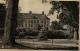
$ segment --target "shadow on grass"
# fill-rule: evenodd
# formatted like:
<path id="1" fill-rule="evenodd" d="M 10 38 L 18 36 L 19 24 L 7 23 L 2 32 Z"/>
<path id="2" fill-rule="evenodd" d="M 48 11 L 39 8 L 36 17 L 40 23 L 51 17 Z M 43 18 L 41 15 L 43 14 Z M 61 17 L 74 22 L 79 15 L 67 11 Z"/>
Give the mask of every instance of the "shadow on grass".
<path id="1" fill-rule="evenodd" d="M 78 50 L 78 47 L 63 47 L 65 48 L 59 47 L 48 48 L 36 47 L 30 47 L 32 46 L 28 47 L 30 46 L 26 46 L 19 44 L 18 43 L 15 47 L 15 49 L 27 49 L 40 50 Z"/>
<path id="2" fill-rule="evenodd" d="M 33 49 L 33 48 L 26 46 L 25 46 L 21 44 L 17 43 L 14 45 L 14 49 Z"/>
<path id="3" fill-rule="evenodd" d="M 76 47 L 70 47 L 68 48 L 38 48 L 36 49 L 43 50 L 78 50 L 78 48 Z"/>
<path id="4" fill-rule="evenodd" d="M 33 49 L 33 48 L 26 46 L 22 45 L 18 43 L 17 43 L 11 47 L 7 48 L 9 47 L 3 48 L 1 48 L 2 46 L 1 42 L 0 45 L 0 49 Z"/>

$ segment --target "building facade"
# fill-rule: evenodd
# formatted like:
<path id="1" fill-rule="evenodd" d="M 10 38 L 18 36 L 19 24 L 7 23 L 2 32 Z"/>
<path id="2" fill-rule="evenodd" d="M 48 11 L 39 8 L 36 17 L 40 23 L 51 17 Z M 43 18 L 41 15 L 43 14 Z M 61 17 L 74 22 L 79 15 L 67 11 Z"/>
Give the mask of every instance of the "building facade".
<path id="1" fill-rule="evenodd" d="M 33 11 L 28 12 L 30 13 L 20 13 L 21 16 L 23 20 L 22 25 L 21 23 L 22 27 L 23 27 L 29 30 L 36 31 L 37 31 L 37 28 L 36 28 L 39 24 L 41 27 L 45 27 L 49 28 L 50 26 L 49 27 L 50 23 L 50 20 L 44 13 L 43 11 L 42 14 L 36 14 L 31 12 Z"/>

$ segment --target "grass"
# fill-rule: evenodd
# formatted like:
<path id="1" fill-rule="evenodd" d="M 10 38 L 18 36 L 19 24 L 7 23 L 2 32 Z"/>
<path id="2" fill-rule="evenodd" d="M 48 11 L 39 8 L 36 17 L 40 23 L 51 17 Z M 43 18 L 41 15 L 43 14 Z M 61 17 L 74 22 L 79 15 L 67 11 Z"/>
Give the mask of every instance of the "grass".
<path id="1" fill-rule="evenodd" d="M 21 43 L 19 41 L 16 41 L 19 42 L 20 44 L 33 48 L 33 49 L 44 49 L 44 50 L 78 50 L 78 47 L 77 46 L 68 46 L 66 45 L 67 43 L 66 43 L 66 40 L 60 40 L 58 39 L 56 42 L 56 39 L 54 40 L 53 45 L 52 44 L 50 40 L 47 41 L 38 41 L 34 39 L 34 43 L 33 43 L 33 39 L 22 39 L 22 42 Z M 63 43 L 65 41 L 65 44 Z M 61 44 L 64 44 L 64 45 L 61 45 Z M 54 43 L 56 43 L 55 45 Z M 72 43 L 73 45 L 74 43 Z M 59 45 L 57 45 L 58 43 Z M 58 40 L 59 40 L 59 41 Z M 70 41 L 70 40 L 69 41 Z M 72 41 L 73 42 L 73 41 Z M 69 42 L 68 43 L 69 43 Z M 60 44 L 59 43 L 60 43 Z"/>
<path id="2" fill-rule="evenodd" d="M 18 43 L 13 46 L 14 47 L 9 47 L 7 46 L 6 48 L 2 48 L 2 44 L 0 42 L 0 49 L 33 49 L 33 48 L 26 46 L 19 44 Z"/>
<path id="3" fill-rule="evenodd" d="M 33 39 L 22 39 L 22 42 L 21 43 L 19 42 L 20 39 L 15 39 L 18 40 L 17 42 L 20 44 L 17 44 L 12 48 L 9 48 L 10 49 L 32 49 L 36 50 L 34 49 L 45 50 L 78 50 L 78 47 L 73 47 L 75 46 L 71 47 L 73 46 L 67 46 L 57 45 L 53 44 L 53 47 L 52 44 L 52 39 L 50 39 L 46 41 L 37 41 L 37 39 L 34 39 L 34 43 L 33 43 Z M 78 40 L 74 40 L 62 39 L 53 39 L 53 43 L 59 44 L 76 44 L 76 42 L 78 46 Z M 40 42 L 45 44 L 40 44 L 35 42 Z M 2 46 L 0 43 L 0 48 L 1 50 L 1 46 Z M 51 44 L 46 44 L 46 43 L 50 43 Z M 30 43 L 31 41 L 32 43 Z M 24 43 L 24 41 L 25 41 L 25 42 Z M 30 42 L 27 42 L 28 41 Z M 7 49 L 8 49 L 8 48 L 7 48 Z"/>

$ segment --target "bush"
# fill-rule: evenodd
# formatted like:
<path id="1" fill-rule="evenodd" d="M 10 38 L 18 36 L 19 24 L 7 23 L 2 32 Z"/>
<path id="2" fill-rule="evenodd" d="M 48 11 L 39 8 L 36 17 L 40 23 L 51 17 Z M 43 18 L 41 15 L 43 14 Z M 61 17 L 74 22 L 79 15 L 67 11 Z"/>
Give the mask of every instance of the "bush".
<path id="1" fill-rule="evenodd" d="M 49 39 L 66 39 L 70 36 L 68 35 L 67 35 L 62 31 L 60 31 L 56 30 L 58 31 L 55 30 L 51 31 L 53 30 L 49 31 L 48 30 L 46 34 Z M 20 30 L 25 32 L 23 34 L 22 36 L 21 34 L 22 38 L 28 38 L 24 36 L 29 36 L 29 38 L 33 38 L 30 36 L 33 36 L 37 38 L 39 33 L 38 31 L 34 31 L 28 30 L 28 31 L 23 28 L 23 29 Z M 21 32 L 19 31 L 16 33 L 18 34 L 17 37 L 18 35 L 19 37 L 19 33 L 18 32 Z"/>
<path id="2" fill-rule="evenodd" d="M 48 31 L 47 36 L 49 39 L 66 39 L 67 38 L 64 33 L 60 31 L 54 31 L 56 30 L 52 31 Z"/>
<path id="3" fill-rule="evenodd" d="M 30 34 L 30 31 L 28 35 L 31 36 L 38 36 L 38 32 L 32 31 Z"/>
<path id="4" fill-rule="evenodd" d="M 22 27 L 17 27 L 16 29 L 17 37 L 18 35 L 20 39 L 21 38 L 25 37 L 27 33 L 26 34 L 26 29 Z"/>

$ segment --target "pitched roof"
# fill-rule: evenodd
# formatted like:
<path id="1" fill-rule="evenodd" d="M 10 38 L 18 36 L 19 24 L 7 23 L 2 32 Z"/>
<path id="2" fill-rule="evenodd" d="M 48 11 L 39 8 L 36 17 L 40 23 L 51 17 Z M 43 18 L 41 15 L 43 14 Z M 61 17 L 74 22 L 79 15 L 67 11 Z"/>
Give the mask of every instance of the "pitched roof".
<path id="1" fill-rule="evenodd" d="M 33 14 L 27 13 L 20 13 L 19 16 L 24 18 L 27 19 L 38 19 L 43 17 L 45 19 L 50 19 L 44 14 L 45 15 L 41 14 L 31 13 Z"/>

